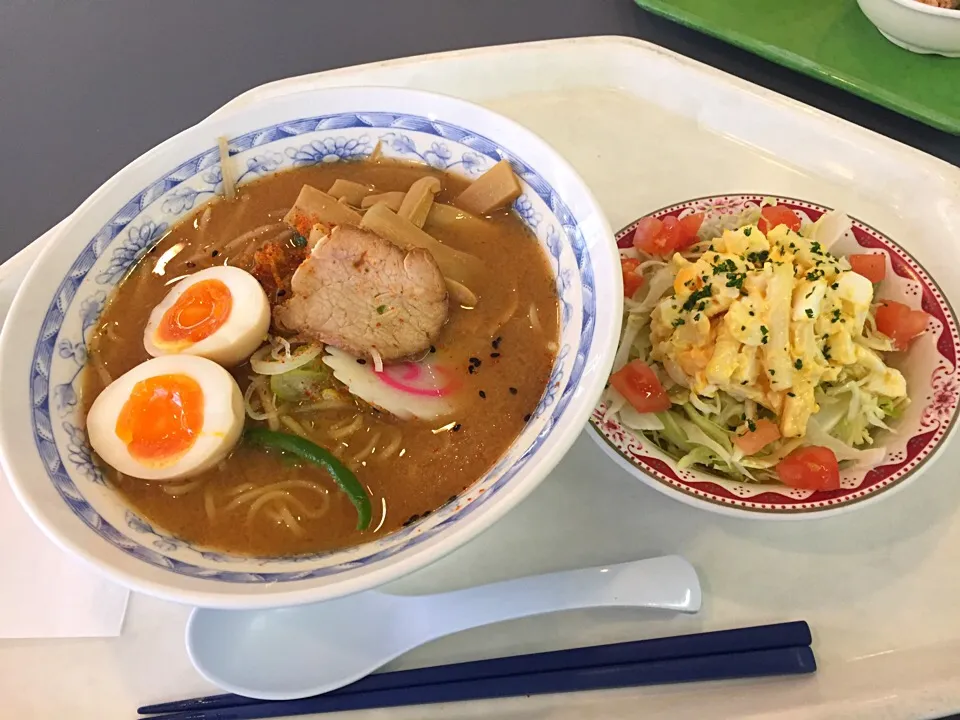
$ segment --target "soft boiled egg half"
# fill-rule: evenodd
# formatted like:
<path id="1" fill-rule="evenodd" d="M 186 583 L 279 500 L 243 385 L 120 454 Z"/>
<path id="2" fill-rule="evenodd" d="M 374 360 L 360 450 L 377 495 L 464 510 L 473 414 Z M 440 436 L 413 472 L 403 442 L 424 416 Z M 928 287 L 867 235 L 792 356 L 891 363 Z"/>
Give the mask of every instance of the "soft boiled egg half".
<path id="1" fill-rule="evenodd" d="M 144 347 L 150 355 L 156 357 L 173 354 L 194 355 L 207 358 L 227 367 L 242 363 L 262 344 L 270 323 L 270 304 L 260 284 L 251 274 L 235 267 L 217 266 L 193 274 L 179 281 L 151 313 L 144 332 Z"/>
<path id="2" fill-rule="evenodd" d="M 241 436 L 245 414 L 242 394 L 236 382 L 229 372 L 211 360 L 188 355 L 169 355 L 144 362 L 112 382 L 95 400 L 87 416 L 87 431 L 91 446 L 104 461 L 121 473 L 145 480 L 175 480 L 195 475 L 215 465 L 229 454 Z"/>

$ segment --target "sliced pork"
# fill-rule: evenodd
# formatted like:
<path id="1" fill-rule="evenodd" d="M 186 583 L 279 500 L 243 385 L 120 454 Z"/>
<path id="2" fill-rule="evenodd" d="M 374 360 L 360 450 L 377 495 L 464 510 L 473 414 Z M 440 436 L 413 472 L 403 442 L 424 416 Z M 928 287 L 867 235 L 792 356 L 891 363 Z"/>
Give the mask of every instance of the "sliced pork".
<path id="1" fill-rule="evenodd" d="M 443 275 L 432 255 L 421 248 L 403 249 L 371 232 L 349 225 L 340 225 L 315 246 L 311 254 L 296 270 L 291 283 L 292 297 L 275 309 L 275 319 L 281 327 L 343 350 L 358 357 L 381 358 L 386 361 L 422 356 L 436 340 L 448 316 L 447 290 Z"/>

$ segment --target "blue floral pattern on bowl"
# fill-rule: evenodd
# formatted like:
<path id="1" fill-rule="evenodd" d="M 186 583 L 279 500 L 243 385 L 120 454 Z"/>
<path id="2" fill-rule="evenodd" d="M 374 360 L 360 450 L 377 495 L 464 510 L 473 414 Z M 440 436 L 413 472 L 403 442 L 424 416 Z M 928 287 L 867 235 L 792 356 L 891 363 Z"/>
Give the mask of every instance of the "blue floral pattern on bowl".
<path id="1" fill-rule="evenodd" d="M 321 577 L 375 563 L 436 535 L 487 502 L 522 469 L 551 432 L 575 393 L 591 349 L 596 312 L 594 274 L 581 226 L 560 197 L 537 172 L 509 150 L 480 135 L 457 126 L 419 116 L 394 113 L 343 113 L 292 120 L 235 137 L 228 141 L 233 172 L 242 183 L 289 167 L 363 159 L 379 144 L 384 155 L 417 161 L 473 178 L 504 158 L 510 162 L 525 188 L 514 208 L 549 256 L 560 300 L 561 342 L 547 388 L 526 431 L 494 468 L 456 501 L 394 534 L 346 551 L 282 558 L 245 558 L 209 550 L 167 535 L 121 504 L 106 487 L 86 440 L 79 400 L 87 341 L 111 290 L 173 224 L 221 190 L 223 175 L 216 146 L 177 166 L 129 200 L 89 242 L 62 281 L 44 320 L 35 348 L 30 381 L 35 442 L 51 480 L 64 501 L 78 517 L 106 541 L 144 562 L 186 576 L 233 583 L 268 583 Z"/>

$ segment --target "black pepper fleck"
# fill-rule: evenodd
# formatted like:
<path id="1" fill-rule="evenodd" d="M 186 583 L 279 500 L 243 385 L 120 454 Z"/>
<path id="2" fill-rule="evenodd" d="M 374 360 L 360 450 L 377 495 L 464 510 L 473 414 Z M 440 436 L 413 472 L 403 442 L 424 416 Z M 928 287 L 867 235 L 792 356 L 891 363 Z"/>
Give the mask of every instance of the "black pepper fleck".
<path id="1" fill-rule="evenodd" d="M 515 387 L 510 387 L 509 390 L 510 394 L 514 395 L 518 394 L 518 389 Z"/>
<path id="2" fill-rule="evenodd" d="M 492 352 L 494 353 L 490 353 L 490 358 L 496 358 L 500 357 L 500 353 L 498 352 Z"/>
<path id="3" fill-rule="evenodd" d="M 454 425 L 452 429 L 453 432 L 457 432 L 461 429 L 462 425 L 459 423 L 458 423 Z"/>
<path id="4" fill-rule="evenodd" d="M 502 341 L 502 336 L 498 336 L 497 338 L 493 340 L 491 344 L 494 349 L 499 349 L 500 344 Z"/>
<path id="5" fill-rule="evenodd" d="M 219 250 L 213 250 L 211 254 L 212 257 L 217 257 L 219 254 Z"/>
<path id="6" fill-rule="evenodd" d="M 366 364 L 366 360 L 362 358 L 358 358 L 357 361 L 357 363 L 361 365 L 365 365 Z"/>
<path id="7" fill-rule="evenodd" d="M 436 353 L 436 347 L 432 345 L 430 347 L 430 353 Z"/>
<path id="8" fill-rule="evenodd" d="M 529 422 L 532 416 L 530 415 L 532 414 L 526 414 L 524 417 L 524 421 L 527 422 Z"/>
<path id="9" fill-rule="evenodd" d="M 277 291 L 277 297 L 282 297 L 286 295 L 286 290 L 282 288 Z"/>
<path id="10" fill-rule="evenodd" d="M 479 392 L 479 396 L 483 399 L 487 398 L 486 397 L 486 395 L 485 391 L 481 390 Z"/>

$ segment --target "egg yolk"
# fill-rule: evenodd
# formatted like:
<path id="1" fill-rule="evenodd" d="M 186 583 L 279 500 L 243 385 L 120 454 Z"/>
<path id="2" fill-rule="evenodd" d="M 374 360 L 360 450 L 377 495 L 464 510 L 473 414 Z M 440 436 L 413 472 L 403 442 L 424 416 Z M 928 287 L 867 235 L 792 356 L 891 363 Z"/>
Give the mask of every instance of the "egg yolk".
<path id="1" fill-rule="evenodd" d="M 217 279 L 208 279 L 194 283 L 184 291 L 164 314 L 157 329 L 158 340 L 165 342 L 196 343 L 210 336 L 228 320 L 232 307 L 232 295 L 226 284 Z"/>
<path id="2" fill-rule="evenodd" d="M 204 401 L 203 392 L 198 382 L 191 377 L 183 374 L 171 374 L 151 377 L 136 383 L 118 416 L 115 431 L 133 457 L 146 463 L 163 465 L 175 461 L 192 447 L 203 427 L 204 415 Z"/>

